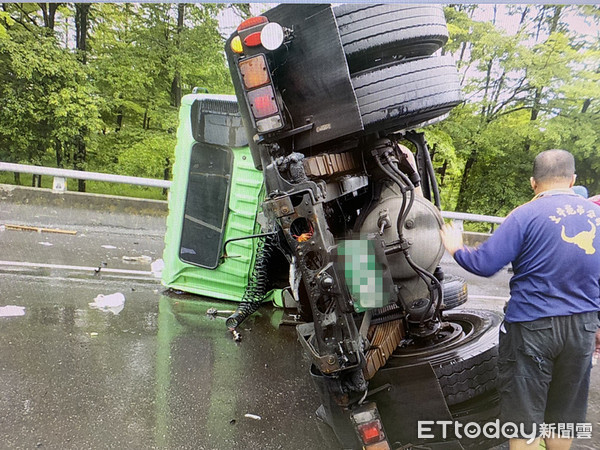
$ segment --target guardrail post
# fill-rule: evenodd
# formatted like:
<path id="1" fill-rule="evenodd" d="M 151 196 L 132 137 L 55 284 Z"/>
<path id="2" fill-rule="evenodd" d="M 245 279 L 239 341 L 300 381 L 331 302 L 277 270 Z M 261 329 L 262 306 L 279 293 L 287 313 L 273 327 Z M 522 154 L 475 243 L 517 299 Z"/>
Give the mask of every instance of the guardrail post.
<path id="1" fill-rule="evenodd" d="M 57 193 L 63 193 L 67 191 L 67 182 L 66 178 L 62 177 L 55 176 L 54 178 L 53 176 L 53 183 L 52 192 Z"/>

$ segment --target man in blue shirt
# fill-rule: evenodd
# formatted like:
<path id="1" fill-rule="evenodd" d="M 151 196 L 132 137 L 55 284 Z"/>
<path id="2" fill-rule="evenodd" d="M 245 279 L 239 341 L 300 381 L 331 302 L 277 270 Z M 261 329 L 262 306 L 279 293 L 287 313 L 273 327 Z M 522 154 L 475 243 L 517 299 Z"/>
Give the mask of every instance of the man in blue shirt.
<path id="1" fill-rule="evenodd" d="M 585 421 L 590 372 L 600 306 L 600 207 L 575 194 L 571 189 L 576 179 L 573 155 L 563 150 L 550 150 L 540 153 L 535 159 L 531 185 L 536 195 L 533 200 L 513 210 L 493 235 L 477 249 L 464 247 L 461 232 L 451 225 L 443 226 L 442 237 L 447 250 L 463 268 L 477 275 L 489 277 L 511 262 L 514 274 L 510 282 L 510 298 L 500 332 L 498 389 L 501 395 L 501 422 L 525 425 L 525 431 L 518 436 L 530 435 L 534 426 L 539 436 L 543 432 L 541 424 L 554 424 L 554 431 L 565 426 L 571 433 L 565 436 L 554 435 L 546 439 L 547 450 L 570 449 L 576 425 Z M 539 438 L 529 445 L 525 439 L 511 439 L 510 449 L 538 448 Z"/>

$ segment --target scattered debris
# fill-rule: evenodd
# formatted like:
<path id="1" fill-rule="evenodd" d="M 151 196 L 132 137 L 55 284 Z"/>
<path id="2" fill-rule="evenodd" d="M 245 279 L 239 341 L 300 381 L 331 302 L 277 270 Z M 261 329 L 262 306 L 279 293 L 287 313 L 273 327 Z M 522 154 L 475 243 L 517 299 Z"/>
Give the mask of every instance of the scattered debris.
<path id="1" fill-rule="evenodd" d="M 231 330 L 233 337 L 234 341 L 236 342 L 240 342 L 242 339 L 242 335 L 234 329 Z"/>
<path id="2" fill-rule="evenodd" d="M 38 244 L 46 246 L 53 246 L 53 244 L 49 242 L 38 242 Z"/>
<path id="3" fill-rule="evenodd" d="M 151 271 L 153 274 L 155 278 L 159 278 L 159 280 L 162 276 L 162 270 L 164 269 L 165 265 L 163 259 L 157 259 L 156 261 L 152 262 L 151 267 Z"/>
<path id="4" fill-rule="evenodd" d="M 230 425 L 234 425 L 236 424 L 236 420 L 234 419 L 233 419 L 229 421 Z"/>
<path id="5" fill-rule="evenodd" d="M 98 336 L 98 332 L 90 332 L 90 336 L 94 337 L 97 336 Z"/>
<path id="6" fill-rule="evenodd" d="M 138 262 L 146 264 L 150 264 L 152 262 L 152 258 L 151 257 L 146 255 L 141 255 L 143 256 L 124 256 L 123 255 L 122 260 L 128 262 Z"/>
<path id="7" fill-rule="evenodd" d="M 260 420 L 262 419 L 261 416 L 253 414 L 246 413 L 245 416 L 246 418 L 250 418 L 256 420 Z"/>
<path id="8" fill-rule="evenodd" d="M 25 307 L 12 305 L 8 305 L 6 306 L 0 307 L 0 317 L 10 317 L 21 316 L 25 315 Z"/>
<path id="9" fill-rule="evenodd" d="M 102 262 L 101 265 L 99 265 L 97 269 L 94 270 L 94 274 L 95 276 L 99 275 L 102 268 L 107 266 L 107 264 L 106 262 Z"/>
<path id="10" fill-rule="evenodd" d="M 214 316 L 221 315 L 230 315 L 234 313 L 236 311 L 234 310 L 217 310 L 216 308 L 212 307 L 206 311 L 207 316 L 208 315 Z"/>
<path id="11" fill-rule="evenodd" d="M 97 309 L 104 311 L 109 311 L 116 315 L 120 313 L 124 309 L 125 297 L 121 292 L 112 294 L 106 296 L 101 294 L 96 297 L 93 302 L 89 303 L 90 308 Z"/>
<path id="12" fill-rule="evenodd" d="M 40 227 L 19 225 L 5 224 L 6 229 L 13 230 L 29 231 L 44 232 L 73 235 L 77 234 L 77 231 L 57 229 Z"/>
<path id="13" fill-rule="evenodd" d="M 103 245 L 100 247 L 107 249 L 117 249 L 117 247 L 112 245 Z"/>

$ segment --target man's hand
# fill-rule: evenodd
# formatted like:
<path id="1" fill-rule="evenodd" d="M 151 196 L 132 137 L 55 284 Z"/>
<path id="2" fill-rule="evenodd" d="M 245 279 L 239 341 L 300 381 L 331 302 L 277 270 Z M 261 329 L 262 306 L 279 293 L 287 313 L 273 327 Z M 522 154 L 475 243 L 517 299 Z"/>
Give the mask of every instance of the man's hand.
<path id="1" fill-rule="evenodd" d="M 445 224 L 440 231 L 443 243 L 447 251 L 453 256 L 456 251 L 464 247 L 462 235 L 462 231 L 455 226 L 453 222 L 449 224 Z"/>

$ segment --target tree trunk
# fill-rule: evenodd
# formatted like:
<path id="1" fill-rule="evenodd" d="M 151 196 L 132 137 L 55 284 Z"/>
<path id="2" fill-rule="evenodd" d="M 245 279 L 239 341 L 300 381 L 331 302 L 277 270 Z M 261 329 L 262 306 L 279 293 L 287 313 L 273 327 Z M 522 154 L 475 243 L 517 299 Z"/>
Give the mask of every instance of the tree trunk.
<path id="1" fill-rule="evenodd" d="M 589 98 L 584 101 L 581 112 L 582 114 L 586 113 L 588 109 L 591 104 L 591 99 Z"/>
<path id="2" fill-rule="evenodd" d="M 54 32 L 55 22 L 55 18 L 56 12 L 61 3 L 38 3 L 42 11 L 44 23 L 44 27 L 53 32 Z"/>
<path id="3" fill-rule="evenodd" d="M 59 168 L 64 168 L 64 166 L 62 146 L 60 142 L 56 141 L 55 144 L 56 161 L 58 169 Z"/>
<path id="4" fill-rule="evenodd" d="M 89 24 L 89 17 L 90 3 L 75 3 L 76 12 L 75 16 L 76 34 L 76 47 L 78 51 L 78 55 L 82 64 L 87 64 L 87 36 Z"/>
<path id="5" fill-rule="evenodd" d="M 476 151 L 473 151 L 469 156 L 466 162 L 461 181 L 456 209 L 457 211 L 462 212 L 468 212 L 468 203 L 465 198 L 465 194 L 468 189 L 468 177 L 471 169 L 476 161 L 477 157 Z"/>
<path id="6" fill-rule="evenodd" d="M 117 112 L 117 116 L 116 123 L 117 125 L 115 129 L 115 132 L 119 132 L 120 131 L 122 127 L 123 117 L 123 110 L 120 106 Z"/>
<path id="7" fill-rule="evenodd" d="M 181 76 L 179 67 L 179 63 L 175 71 L 174 77 L 172 81 L 171 88 L 171 105 L 177 108 L 181 106 L 182 89 L 181 82 Z M 181 34 L 183 30 L 184 22 L 185 4 L 179 2 L 178 7 L 177 25 L 175 41 L 177 52 L 179 52 L 180 44 Z"/>
<path id="8" fill-rule="evenodd" d="M 87 62 L 87 36 L 89 25 L 89 16 L 90 4 L 86 3 L 75 3 L 76 15 L 75 13 L 76 36 L 76 45 L 78 52 L 78 57 L 84 66 Z M 76 138 L 75 153 L 73 156 L 75 170 L 85 170 L 85 165 L 87 152 L 85 138 L 89 130 L 85 126 L 79 130 L 80 134 Z M 78 180 L 78 192 L 86 192 L 86 184 L 85 180 Z"/>
<path id="9" fill-rule="evenodd" d="M 165 160 L 165 166 L 163 174 L 164 176 L 164 180 L 169 180 L 170 178 L 170 169 L 171 171 L 170 159 L 168 156 Z M 168 189 L 167 188 L 163 188 L 163 195 L 167 195 L 168 191 Z"/>
<path id="10" fill-rule="evenodd" d="M 75 141 L 75 145 L 74 164 L 74 169 L 84 171 L 85 167 L 86 155 L 87 151 L 85 142 L 84 137 L 87 133 L 87 130 L 83 129 L 80 135 L 76 136 Z M 78 192 L 86 192 L 86 180 L 78 180 Z"/>

